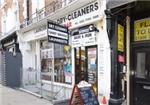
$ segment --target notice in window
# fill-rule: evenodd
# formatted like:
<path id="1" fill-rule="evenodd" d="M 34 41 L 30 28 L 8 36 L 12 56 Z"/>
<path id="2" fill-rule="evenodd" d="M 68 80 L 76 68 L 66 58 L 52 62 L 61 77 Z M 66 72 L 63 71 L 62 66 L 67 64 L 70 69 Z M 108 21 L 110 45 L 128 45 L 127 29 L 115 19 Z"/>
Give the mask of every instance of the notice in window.
<path id="1" fill-rule="evenodd" d="M 150 18 L 146 18 L 144 19 L 138 20 L 134 22 L 134 41 L 139 41 L 150 40 Z"/>

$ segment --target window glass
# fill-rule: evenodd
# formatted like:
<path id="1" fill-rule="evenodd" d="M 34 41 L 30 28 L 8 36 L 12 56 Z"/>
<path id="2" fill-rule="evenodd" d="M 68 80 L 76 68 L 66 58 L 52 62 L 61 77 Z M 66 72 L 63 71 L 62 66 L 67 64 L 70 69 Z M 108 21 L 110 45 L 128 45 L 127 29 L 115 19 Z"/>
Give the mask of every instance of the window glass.
<path id="1" fill-rule="evenodd" d="M 143 53 L 137 53 L 137 61 L 136 72 L 136 76 L 140 78 L 145 78 L 145 74 L 146 70 L 145 65 L 145 55 L 147 54 Z"/>
<path id="2" fill-rule="evenodd" d="M 41 44 L 41 66 L 42 78 L 43 80 L 47 80 L 51 81 L 52 80 L 53 66 L 53 57 L 54 59 L 53 45 L 52 43 L 48 43 L 47 41 L 42 41 Z"/>
<path id="3" fill-rule="evenodd" d="M 141 78 L 150 78 L 150 62 L 149 64 L 150 60 L 150 52 L 139 52 L 141 53 L 137 53 L 137 59 L 136 64 L 137 62 L 136 69 L 136 77 Z"/>
<path id="4" fill-rule="evenodd" d="M 55 44 L 47 42 L 48 41 L 44 41 L 42 42 L 41 43 L 41 65 L 42 79 L 51 81 L 53 80 L 55 82 L 71 84 L 72 82 L 72 70 L 71 53 L 71 47 L 69 46 L 59 44 Z"/>
<path id="5" fill-rule="evenodd" d="M 93 88 L 97 94 L 97 88 L 96 90 L 97 86 L 97 54 L 96 56 L 97 53 L 96 48 L 88 48 L 87 52 L 88 54 L 87 53 L 88 59 L 88 82 L 93 85 Z"/>
<path id="6" fill-rule="evenodd" d="M 75 82 L 77 85 L 80 81 L 84 80 L 91 84 L 92 84 L 92 86 L 95 92 L 97 93 L 97 47 L 93 46 L 95 47 L 90 46 L 92 47 L 79 47 L 75 48 Z"/>

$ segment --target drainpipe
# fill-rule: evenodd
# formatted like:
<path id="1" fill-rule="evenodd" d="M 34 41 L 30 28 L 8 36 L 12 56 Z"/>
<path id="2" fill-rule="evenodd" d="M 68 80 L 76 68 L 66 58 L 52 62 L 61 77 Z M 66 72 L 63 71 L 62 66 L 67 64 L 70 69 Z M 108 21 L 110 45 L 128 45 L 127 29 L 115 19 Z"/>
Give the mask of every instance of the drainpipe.
<path id="1" fill-rule="evenodd" d="M 26 2 L 27 12 L 27 21 L 29 21 L 29 11 L 30 13 L 29 8 L 30 8 L 29 5 L 29 0 L 26 0 L 27 4 Z"/>
<path id="2" fill-rule="evenodd" d="M 111 88 L 110 86 L 111 90 L 109 102 L 109 105 L 121 105 L 123 101 L 123 97 L 121 87 L 121 81 L 120 72 L 118 68 L 117 57 L 117 23 L 118 25 L 117 20 L 117 16 L 111 14 L 111 12 L 109 9 L 105 10 L 105 13 L 107 17 L 107 31 L 109 39 L 111 51 Z"/>

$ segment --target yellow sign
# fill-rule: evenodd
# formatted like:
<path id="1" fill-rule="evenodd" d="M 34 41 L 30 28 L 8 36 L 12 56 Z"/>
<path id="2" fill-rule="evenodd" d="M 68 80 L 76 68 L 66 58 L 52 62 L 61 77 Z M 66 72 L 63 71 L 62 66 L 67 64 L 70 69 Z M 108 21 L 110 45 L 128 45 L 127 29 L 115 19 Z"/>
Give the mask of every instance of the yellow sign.
<path id="1" fill-rule="evenodd" d="M 123 52 L 124 50 L 124 27 L 122 25 L 118 24 L 118 51 L 119 51 Z"/>
<path id="2" fill-rule="evenodd" d="M 147 19 L 138 20 L 134 22 L 134 41 L 141 41 L 146 40 L 150 40 L 150 18 L 145 18 Z"/>

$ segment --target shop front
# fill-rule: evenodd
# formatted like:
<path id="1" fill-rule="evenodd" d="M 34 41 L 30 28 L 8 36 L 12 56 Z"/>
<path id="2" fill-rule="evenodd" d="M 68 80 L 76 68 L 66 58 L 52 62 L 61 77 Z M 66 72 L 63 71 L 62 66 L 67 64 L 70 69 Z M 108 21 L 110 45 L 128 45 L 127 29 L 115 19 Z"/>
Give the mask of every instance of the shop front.
<path id="1" fill-rule="evenodd" d="M 22 66 L 22 55 L 20 51 L 18 42 L 17 41 L 17 35 L 16 31 L 15 31 L 10 34 L 6 35 L 2 37 L 1 36 L 0 43 L 1 48 L 0 53 L 0 64 L 1 62 L 0 67 L 1 73 L 0 71 L 1 83 L 3 85 L 8 86 L 13 88 L 14 87 L 19 87 L 20 85 L 20 73 L 21 73 L 20 69 Z"/>
<path id="2" fill-rule="evenodd" d="M 80 81 L 84 80 L 91 84 L 94 89 L 99 101 L 101 101 L 102 97 L 109 99 L 110 89 L 110 48 L 107 34 L 106 29 L 106 19 L 104 11 L 106 7 L 106 2 L 104 1 L 93 0 L 81 7 L 80 8 L 72 7 L 74 10 L 69 12 L 65 13 L 61 12 L 61 15 L 57 13 L 52 15 L 54 19 L 47 21 L 47 28 L 45 24 L 42 26 L 38 26 L 34 29 L 33 29 L 28 32 L 24 32 L 22 38 L 25 49 L 23 50 L 24 58 L 23 67 L 27 68 L 31 67 L 37 69 L 38 72 L 41 73 L 41 77 L 40 86 L 38 83 L 38 87 L 42 88 L 42 95 L 46 94 L 47 98 L 51 98 L 58 100 L 70 99 L 72 90 L 74 85 L 79 83 Z M 33 62 L 29 63 L 28 57 Z M 48 94 L 52 92 L 54 94 Z M 69 28 L 69 33 L 68 31 Z"/>
<path id="3" fill-rule="evenodd" d="M 97 96 L 99 97 L 98 100 L 101 101 L 102 97 L 106 97 L 106 99 L 109 99 L 110 89 L 110 51 L 108 39 L 106 29 L 106 23 L 104 10 L 106 5 L 104 1 L 103 2 L 97 1 L 99 0 L 95 0 L 82 7 L 63 15 L 60 18 L 56 19 L 58 24 L 63 24 L 63 25 L 68 27 L 69 31 L 69 36 L 68 45 L 70 46 L 62 45 L 66 43 L 64 39 L 63 41 L 61 36 L 57 36 L 58 40 L 55 38 L 57 37 L 51 34 L 55 34 L 52 32 L 47 32 L 50 33 L 50 37 L 48 37 L 49 43 L 55 43 L 53 44 L 58 46 L 54 48 L 54 54 L 59 54 L 61 53 L 62 55 L 58 57 L 54 55 L 54 67 L 57 71 L 53 73 L 57 75 L 54 78 L 54 84 L 59 82 L 59 86 L 66 86 L 69 91 L 68 93 L 70 94 L 72 93 L 69 93 L 73 86 L 84 80 L 91 84 Z M 52 28 L 51 25 L 48 27 Z M 62 47 L 62 50 L 58 50 L 61 49 Z"/>
<path id="4" fill-rule="evenodd" d="M 112 70 L 111 77 L 111 90 L 110 99 L 109 101 L 110 105 L 120 105 L 124 103 L 128 105 L 149 105 L 150 103 L 149 99 L 150 93 L 150 80 L 149 59 L 149 49 L 150 49 L 149 45 L 150 45 L 149 41 L 150 39 L 149 35 L 150 31 L 150 17 L 149 13 L 150 7 L 149 9 L 150 2 L 148 1 L 137 1 L 139 0 L 130 1 L 118 4 L 112 6 L 111 2 L 113 1 L 109 0 L 107 5 L 109 9 L 106 10 L 107 17 L 108 33 L 110 41 L 112 48 L 111 55 L 115 57 L 110 58 L 112 59 L 111 65 L 112 63 L 111 72 Z"/>
<path id="5" fill-rule="evenodd" d="M 98 98 L 99 102 L 101 102 L 103 97 L 106 97 L 106 102 L 109 98 L 110 90 L 110 48 L 107 34 L 106 29 L 106 21 L 104 11 L 106 5 L 105 1 L 100 1 L 96 0 L 80 8 L 75 10 L 70 13 L 59 19 L 58 18 L 58 22 L 62 21 L 62 23 L 68 27 L 70 31 L 69 43 L 71 47 L 72 55 L 71 54 L 72 60 L 72 68 L 73 78 L 72 85 L 77 84 L 83 80 L 91 84 Z"/>
<path id="6" fill-rule="evenodd" d="M 77 85 L 80 81 L 84 80 L 91 84 L 92 84 L 93 87 L 96 93 L 98 92 L 98 66 L 97 62 L 98 58 L 97 47 L 97 37 L 98 31 L 96 27 L 92 24 L 93 25 L 89 25 L 81 27 L 77 30 L 78 29 L 74 29 L 77 31 L 72 31 L 72 46 L 74 49 L 75 55 L 74 53 L 75 63 L 75 82 Z"/>

